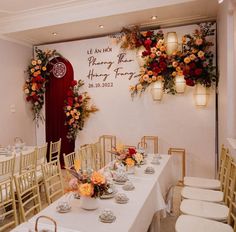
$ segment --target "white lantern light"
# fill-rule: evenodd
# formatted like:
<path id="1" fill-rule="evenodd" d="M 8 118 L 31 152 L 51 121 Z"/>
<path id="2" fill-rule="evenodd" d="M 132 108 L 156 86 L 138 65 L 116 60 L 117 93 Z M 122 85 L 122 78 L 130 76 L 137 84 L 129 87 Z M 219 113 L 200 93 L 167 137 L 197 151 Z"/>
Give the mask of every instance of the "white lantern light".
<path id="1" fill-rule="evenodd" d="M 163 93 L 163 81 L 159 80 L 155 82 L 153 83 L 155 84 L 153 84 L 151 92 L 153 100 L 156 101 L 160 101 L 162 99 Z"/>
<path id="2" fill-rule="evenodd" d="M 183 75 L 179 76 L 176 76 L 175 79 L 175 88 L 177 93 L 184 93 L 186 85 L 186 83 L 185 79 Z"/>
<path id="3" fill-rule="evenodd" d="M 196 106 L 206 106 L 207 104 L 208 98 L 209 92 L 208 94 L 208 89 L 204 86 L 200 84 L 197 84 L 195 88 L 195 92 L 194 96 L 195 98 L 195 102 Z"/>
<path id="4" fill-rule="evenodd" d="M 178 47 L 178 40 L 176 32 L 168 32 L 167 35 L 166 40 L 166 44 L 167 48 L 166 53 L 169 55 L 173 54 L 173 52 L 177 51 Z"/>
<path id="5" fill-rule="evenodd" d="M 146 50 L 144 46 L 140 46 L 142 47 L 139 47 L 136 53 L 137 60 L 139 65 L 142 66 L 145 64 L 145 58 L 142 57 L 142 53 Z"/>

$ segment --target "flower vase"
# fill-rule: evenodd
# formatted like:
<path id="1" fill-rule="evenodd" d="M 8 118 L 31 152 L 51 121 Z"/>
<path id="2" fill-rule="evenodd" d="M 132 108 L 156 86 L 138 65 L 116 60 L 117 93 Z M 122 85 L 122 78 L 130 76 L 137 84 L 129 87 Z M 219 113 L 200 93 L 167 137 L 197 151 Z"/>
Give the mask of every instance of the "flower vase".
<path id="1" fill-rule="evenodd" d="M 81 208 L 85 209 L 86 210 L 94 210 L 98 208 L 99 206 L 99 202 L 97 198 L 88 197 L 84 196 L 81 196 L 80 200 L 81 204 L 80 203 Z"/>
<path id="2" fill-rule="evenodd" d="M 135 174 L 135 166 L 128 166 L 127 164 L 126 169 L 126 173 L 129 174 Z"/>

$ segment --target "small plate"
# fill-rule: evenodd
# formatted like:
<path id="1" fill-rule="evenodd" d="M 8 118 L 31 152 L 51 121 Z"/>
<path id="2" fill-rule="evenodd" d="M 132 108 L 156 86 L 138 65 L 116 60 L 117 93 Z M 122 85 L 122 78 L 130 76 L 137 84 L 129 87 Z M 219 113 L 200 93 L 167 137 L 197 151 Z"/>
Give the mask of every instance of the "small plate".
<path id="1" fill-rule="evenodd" d="M 113 216 L 113 218 L 108 220 L 101 217 L 101 216 L 100 214 L 99 218 L 101 222 L 106 223 L 111 223 L 115 221 L 116 220 L 116 216 Z"/>
<path id="2" fill-rule="evenodd" d="M 114 197 L 115 197 L 115 196 L 118 191 L 117 189 L 114 189 L 112 193 L 108 194 L 103 194 L 105 195 L 100 196 L 100 199 L 110 199 Z"/>
<path id="3" fill-rule="evenodd" d="M 68 208 L 63 210 L 58 207 L 56 207 L 57 212 L 62 213 L 66 213 L 70 211 L 71 210 L 71 206 Z"/>

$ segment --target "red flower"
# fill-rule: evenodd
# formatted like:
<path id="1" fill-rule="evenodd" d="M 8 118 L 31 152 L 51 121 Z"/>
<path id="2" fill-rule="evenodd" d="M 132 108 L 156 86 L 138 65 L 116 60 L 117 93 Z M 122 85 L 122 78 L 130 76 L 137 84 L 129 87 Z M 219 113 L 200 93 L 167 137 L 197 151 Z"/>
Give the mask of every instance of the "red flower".
<path id="1" fill-rule="evenodd" d="M 186 79 L 186 85 L 190 86 L 194 86 L 194 84 L 193 80 L 189 79 Z"/>
<path id="2" fill-rule="evenodd" d="M 154 69 L 153 67 L 153 72 L 157 73 L 158 74 L 159 74 L 161 70 L 159 69 L 161 68 L 156 67 Z"/>
<path id="3" fill-rule="evenodd" d="M 195 69 L 196 67 L 195 63 L 191 62 L 189 65 L 190 69 Z"/>
<path id="4" fill-rule="evenodd" d="M 73 87 L 77 85 L 77 81 L 75 80 L 74 79 L 71 83 L 72 88 Z"/>
<path id="5" fill-rule="evenodd" d="M 26 99 L 28 101 L 32 100 L 31 99 L 31 96 L 27 96 Z"/>
<path id="6" fill-rule="evenodd" d="M 142 52 L 142 56 L 147 56 L 151 54 L 151 52 L 147 50 Z"/>
<path id="7" fill-rule="evenodd" d="M 195 68 L 195 74 L 198 76 L 202 74 L 202 69 L 201 68 L 197 68 L 196 70 Z"/>
<path id="8" fill-rule="evenodd" d="M 159 65 L 159 66 L 162 70 L 166 70 L 167 66 L 165 62 L 161 61 Z"/>
<path id="9" fill-rule="evenodd" d="M 131 155 L 136 154 L 136 150 L 133 148 L 128 148 L 129 154 Z"/>
<path id="10" fill-rule="evenodd" d="M 151 39 L 149 38 L 145 40 L 144 43 L 145 46 L 150 47 L 150 46 L 152 43 Z"/>
<path id="11" fill-rule="evenodd" d="M 147 31 L 146 36 L 149 37 L 153 35 L 153 31 Z"/>

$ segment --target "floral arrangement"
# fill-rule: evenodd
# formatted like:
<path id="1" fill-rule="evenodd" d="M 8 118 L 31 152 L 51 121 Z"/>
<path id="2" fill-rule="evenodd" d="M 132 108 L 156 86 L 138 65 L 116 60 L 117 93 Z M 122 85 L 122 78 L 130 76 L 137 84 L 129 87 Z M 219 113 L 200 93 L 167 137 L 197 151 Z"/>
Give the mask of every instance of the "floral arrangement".
<path id="1" fill-rule="evenodd" d="M 110 152 L 114 154 L 117 156 L 117 160 L 123 164 L 125 166 L 132 167 L 136 165 L 138 166 L 142 163 L 143 159 L 144 159 L 142 154 L 137 152 L 136 149 L 132 148 L 125 148 L 124 145 L 119 145 Z"/>
<path id="2" fill-rule="evenodd" d="M 216 70 L 213 64 L 213 54 L 210 49 L 214 44 L 206 39 L 209 36 L 214 35 L 215 30 L 211 28 L 214 23 L 208 23 L 199 25 L 199 30 L 195 30 L 195 31 L 192 35 L 190 34 L 185 35 L 182 39 L 183 48 L 182 55 L 182 60 L 184 64 L 183 67 L 183 73 L 185 77 L 187 85 L 192 86 L 198 83 L 203 85 L 207 87 L 211 87 L 212 83 L 217 83 L 217 77 L 215 71 Z"/>
<path id="3" fill-rule="evenodd" d="M 85 121 L 89 117 L 91 113 L 95 113 L 98 110 L 95 105 L 89 105 L 90 101 L 91 98 L 88 96 L 87 92 L 81 93 L 79 93 L 79 89 L 84 85 L 84 82 L 81 80 L 78 81 L 74 80 L 71 83 L 71 84 L 67 93 L 67 97 L 65 101 L 64 111 L 66 116 L 65 125 L 66 125 L 68 129 L 67 138 L 70 140 L 75 140 L 77 135 L 79 131 L 83 129 Z"/>
<path id="4" fill-rule="evenodd" d="M 80 169 L 76 168 L 74 170 L 70 169 L 69 170 L 70 173 L 74 176 L 69 182 L 69 186 L 71 191 L 77 192 L 81 196 L 96 198 L 101 196 L 107 192 L 109 188 L 109 184 L 108 184 L 106 179 L 101 173 L 93 171 L 83 171 L 83 173 Z"/>
<path id="5" fill-rule="evenodd" d="M 177 51 L 167 56 L 166 49 L 166 45 L 163 32 L 160 30 L 156 32 L 152 31 L 140 32 L 138 27 L 134 27 L 133 29 L 125 29 L 121 30 L 122 36 L 117 39 L 123 49 L 139 49 L 143 47 L 142 57 L 145 62 L 140 71 L 140 77 L 138 82 L 135 86 L 130 86 L 131 96 L 144 92 L 149 85 L 157 81 L 163 81 L 163 90 L 167 93 L 174 94 L 176 93 L 175 86 L 175 77 L 183 75 L 185 76 L 186 84 L 193 87 L 195 84 L 199 83 L 209 88 L 217 82 L 217 77 L 213 63 L 213 54 L 210 48 L 214 44 L 206 40 L 208 36 L 214 35 L 216 29 L 212 29 L 214 23 L 210 22 L 199 24 L 199 30 L 196 30 L 192 35 L 190 34 L 184 35 L 182 41 L 183 42 L 182 51 Z"/>
<path id="6" fill-rule="evenodd" d="M 47 71 L 47 66 L 49 62 L 50 58 L 55 57 L 53 56 L 57 56 L 61 55 L 55 51 L 57 50 L 47 50 L 43 51 L 39 49 L 36 46 L 35 51 L 36 55 L 35 59 L 32 59 L 28 67 L 27 72 L 29 76 L 28 77 L 25 82 L 24 87 L 24 92 L 26 95 L 26 101 L 31 103 L 32 105 L 32 109 L 36 123 L 39 119 L 43 120 L 43 118 L 41 114 L 41 110 L 44 104 L 45 85 L 48 80 L 49 74 L 50 74 L 48 69 Z"/>

